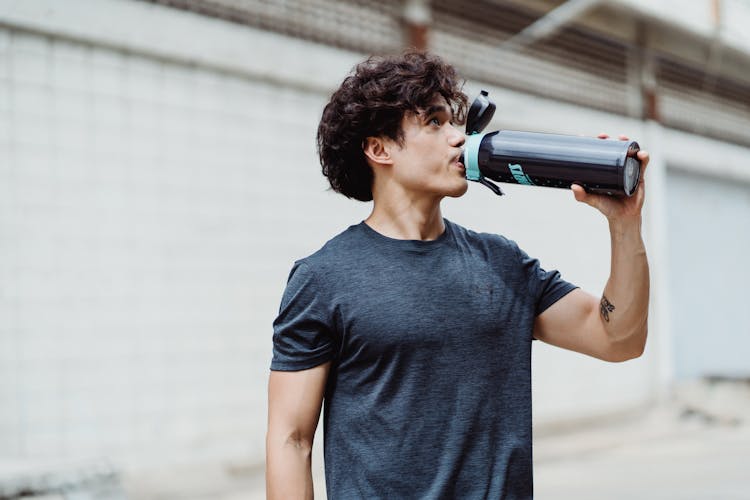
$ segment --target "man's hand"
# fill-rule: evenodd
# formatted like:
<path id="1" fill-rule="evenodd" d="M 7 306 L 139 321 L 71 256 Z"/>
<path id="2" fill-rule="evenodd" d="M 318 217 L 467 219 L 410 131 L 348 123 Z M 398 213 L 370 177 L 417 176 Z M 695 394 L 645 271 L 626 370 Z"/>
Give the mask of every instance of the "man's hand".
<path id="1" fill-rule="evenodd" d="M 641 160 L 641 168 L 639 185 L 634 194 L 629 197 L 624 196 L 618 197 L 591 193 L 587 193 L 581 185 L 574 184 L 571 188 L 577 201 L 586 203 L 602 212 L 610 221 L 620 220 L 624 221 L 630 219 L 639 219 L 645 198 L 645 182 L 644 178 L 647 165 L 649 161 L 649 155 L 647 151 L 642 150 L 637 153 L 637 157 Z M 597 138 L 606 139 L 610 137 L 606 134 L 599 134 Z M 619 139 L 625 141 L 630 140 L 625 136 L 620 134 Z"/>

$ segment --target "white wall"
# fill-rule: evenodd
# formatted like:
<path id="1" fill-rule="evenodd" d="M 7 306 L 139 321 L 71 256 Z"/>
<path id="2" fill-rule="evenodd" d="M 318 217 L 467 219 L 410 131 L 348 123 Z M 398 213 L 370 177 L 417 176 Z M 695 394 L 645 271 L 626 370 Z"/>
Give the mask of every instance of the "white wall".
<path id="1" fill-rule="evenodd" d="M 671 307 L 675 334 L 675 375 L 678 380 L 690 380 L 701 376 L 750 377 L 750 316 L 744 288 L 750 281 L 750 269 L 746 264 L 750 250 L 750 182 L 732 182 L 673 169 L 669 174 L 669 218 Z"/>
<path id="2" fill-rule="evenodd" d="M 83 1 L 26 0 L 0 4 L 0 100 L 0 432 L 0 458 L 110 454 L 130 464 L 236 456 L 262 461 L 266 387 L 272 323 L 292 260 L 314 251 L 332 235 L 365 217 L 369 206 L 328 192 L 313 149 L 316 126 L 327 95 L 362 56 L 145 3 L 120 0 Z M 445 216 L 478 230 L 502 232 L 570 280 L 598 295 L 608 278 L 609 246 L 606 221 L 594 210 L 573 201 L 570 191 L 505 186 L 508 196 L 498 199 L 481 185 L 472 185 L 466 198 L 445 202 Z M 644 358 L 622 365 L 607 364 L 537 344 L 534 363 L 536 418 L 540 424 L 618 411 L 649 401 L 657 386 L 666 343 L 651 342 Z M 599 132 L 628 133 L 648 147 L 651 128 L 628 119 L 499 89 L 489 89 L 500 106 L 493 127 L 594 135 Z M 664 229 L 661 223 L 663 184 L 650 195 L 646 238 L 651 256 L 663 254 L 651 244 Z M 664 172 L 664 158 L 682 153 L 681 136 L 664 133 L 663 157 L 650 168 Z M 714 169 L 740 172 L 745 150 L 740 148 Z M 698 141 L 693 161 L 709 158 L 720 142 Z M 669 334 L 653 327 L 668 309 L 652 308 L 652 339 Z M 658 278 L 664 263 L 652 258 L 653 274 Z"/>
<path id="3" fill-rule="evenodd" d="M 136 2 L 68 2 L 63 9 L 57 1 L 3 5 L 2 18 L 62 35 L 49 37 L 22 30 L 0 29 L 0 252 L 0 319 L 0 457 L 132 456 L 135 463 L 213 455 L 237 455 L 262 460 L 265 419 L 265 387 L 270 357 L 270 328 L 292 260 L 313 250 L 347 223 L 361 219 L 366 208 L 328 193 L 314 156 L 314 132 L 324 100 L 319 81 L 329 78 L 313 64 L 333 68 L 340 79 L 355 57 L 322 47 L 306 55 L 281 37 L 243 30 L 188 14 Z M 200 56 L 201 40 L 215 40 L 211 69 L 190 63 Z M 135 38 L 128 27 L 118 33 L 112 21 L 119 26 L 153 26 Z M 239 63 L 223 72 L 217 66 L 235 60 Z M 296 80 L 283 75 L 294 67 Z"/>

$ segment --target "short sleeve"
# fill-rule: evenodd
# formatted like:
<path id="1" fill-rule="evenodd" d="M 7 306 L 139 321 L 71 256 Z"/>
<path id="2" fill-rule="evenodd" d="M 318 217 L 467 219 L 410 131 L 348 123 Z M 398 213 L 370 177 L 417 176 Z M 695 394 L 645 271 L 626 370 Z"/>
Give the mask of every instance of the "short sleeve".
<path id="1" fill-rule="evenodd" d="M 331 306 L 325 299 L 312 270 L 306 263 L 298 261 L 291 270 L 285 291 L 283 295 L 278 315 L 273 324 L 273 356 L 270 369 L 282 371 L 295 371 L 307 369 L 321 364 L 332 358 L 333 351 L 332 330 L 329 313 Z"/>
<path id="2" fill-rule="evenodd" d="M 541 267 L 539 260 L 528 255 L 516 245 L 522 267 L 526 276 L 528 285 L 528 290 L 533 297 L 535 302 L 535 316 L 542 314 L 548 308 L 567 294 L 578 287 L 562 279 L 561 274 L 556 270 L 547 271 Z"/>

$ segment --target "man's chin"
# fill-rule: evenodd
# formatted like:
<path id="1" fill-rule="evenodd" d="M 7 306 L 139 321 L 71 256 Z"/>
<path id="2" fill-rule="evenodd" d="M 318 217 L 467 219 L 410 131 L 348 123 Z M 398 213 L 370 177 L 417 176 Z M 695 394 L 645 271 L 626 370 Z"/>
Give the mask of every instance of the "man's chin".
<path id="1" fill-rule="evenodd" d="M 445 195 L 452 198 L 458 198 L 464 195 L 468 190 L 468 181 L 464 181 L 464 182 L 461 186 L 457 187 L 450 192 Z"/>

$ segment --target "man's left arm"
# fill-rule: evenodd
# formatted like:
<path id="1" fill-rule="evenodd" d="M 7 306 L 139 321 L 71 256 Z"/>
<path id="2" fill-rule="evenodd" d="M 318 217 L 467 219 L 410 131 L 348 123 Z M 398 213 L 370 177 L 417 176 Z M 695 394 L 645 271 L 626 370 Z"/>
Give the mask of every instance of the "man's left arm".
<path id="1" fill-rule="evenodd" d="M 649 295 L 649 270 L 645 249 L 641 235 L 641 212 L 645 197 L 644 175 L 649 159 L 648 152 L 642 151 L 638 153 L 642 164 L 640 184 L 636 192 L 629 198 L 617 198 L 585 192 L 581 186 L 573 185 L 575 200 L 586 203 L 601 211 L 608 218 L 611 240 L 611 266 L 610 275 L 601 297 L 596 297 L 580 289 L 572 291 L 554 304 L 537 317 L 534 328 L 535 338 L 556 346 L 575 351 L 608 361 L 623 361 L 641 356 L 646 344 Z"/>

